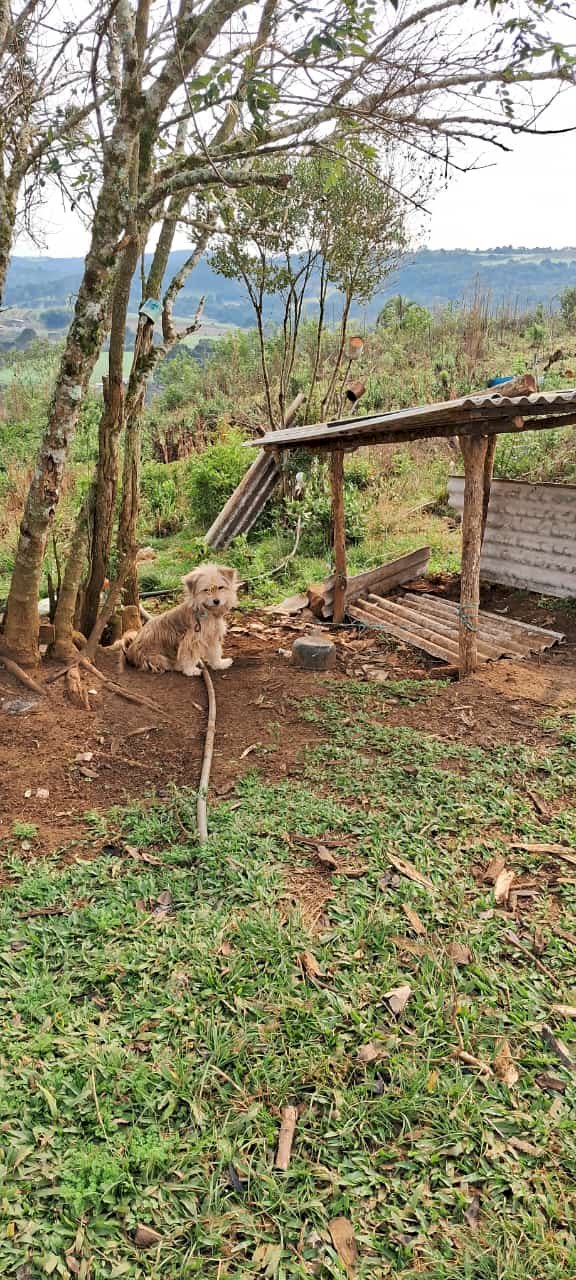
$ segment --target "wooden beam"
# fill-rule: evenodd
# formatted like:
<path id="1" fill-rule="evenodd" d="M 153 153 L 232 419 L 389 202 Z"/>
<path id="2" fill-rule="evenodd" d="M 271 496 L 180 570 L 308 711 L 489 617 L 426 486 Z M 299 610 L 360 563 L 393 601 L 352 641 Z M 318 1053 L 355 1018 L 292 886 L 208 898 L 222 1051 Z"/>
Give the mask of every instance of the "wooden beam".
<path id="1" fill-rule="evenodd" d="M 466 418 L 458 419 L 455 415 L 429 423 L 424 419 L 380 427 L 371 423 L 365 426 L 361 417 L 356 423 L 344 424 L 342 428 L 324 428 L 318 436 L 314 428 L 303 427 L 284 432 L 271 433 L 258 443 L 268 451 L 274 447 L 279 450 L 301 448 L 317 453 L 339 449 L 357 449 L 365 445 L 388 445 L 429 439 L 484 435 L 516 434 L 523 431 L 548 430 L 576 426 L 576 411 L 543 414 L 541 409 L 533 416 L 523 407 L 523 417 L 495 415 L 487 407 L 477 411 L 467 411 Z M 251 441 L 244 447 L 254 447 Z"/>
<path id="2" fill-rule="evenodd" d="M 485 469 L 489 452 L 489 437 L 481 436 L 469 438 L 462 436 L 460 442 L 464 463 L 465 480 L 462 531 L 462 554 L 459 623 L 459 668 L 460 678 L 466 677 L 476 669 L 478 658 L 478 625 L 480 590 L 480 562 L 482 543 L 484 515 Z"/>
<path id="3" fill-rule="evenodd" d="M 347 582 L 345 514 L 344 505 L 344 457 L 341 449 L 331 452 L 331 484 L 333 541 L 335 565 L 333 619 L 334 623 L 339 624 L 344 620 Z"/>

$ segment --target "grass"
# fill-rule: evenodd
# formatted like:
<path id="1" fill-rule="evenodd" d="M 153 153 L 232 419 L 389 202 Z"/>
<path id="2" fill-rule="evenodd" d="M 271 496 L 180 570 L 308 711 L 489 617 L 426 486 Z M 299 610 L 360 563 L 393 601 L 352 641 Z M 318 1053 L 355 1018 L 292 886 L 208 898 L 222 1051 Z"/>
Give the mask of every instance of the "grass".
<path id="1" fill-rule="evenodd" d="M 327 1223 L 338 1214 L 352 1219 L 360 1256 L 356 1277 L 400 1276 L 404 1280 L 559 1280 L 575 1273 L 573 1081 L 540 1036 L 544 1020 L 569 1044 L 576 1030 L 549 1010 L 554 999 L 568 1001 L 575 982 L 574 952 L 549 923 L 569 928 L 576 895 L 570 876 L 556 889 L 557 917 L 547 892 L 537 899 L 531 924 L 547 934 L 546 964 L 556 983 L 508 947 L 504 930 L 522 927 L 494 911 L 493 890 L 474 879 L 471 867 L 517 839 L 543 839 L 528 792 L 534 788 L 558 810 L 544 838 L 576 842 L 576 817 L 561 798 L 576 779 L 576 763 L 551 731 L 544 750 L 463 748 L 386 722 L 387 698 L 413 701 L 423 690 L 406 682 L 376 697 L 367 686 L 351 684 L 340 696 L 304 705 L 304 719 L 324 727 L 327 740 L 308 757 L 303 778 L 272 785 L 253 774 L 238 787 L 238 799 L 212 809 L 210 843 L 200 854 L 193 834 L 194 795 L 175 792 L 168 802 L 111 816 L 106 845 L 96 860 L 67 866 L 21 863 L 16 844 L 7 852 L 11 882 L 0 909 L 1 958 L 0 1161 L 2 1165 L 0 1271 L 8 1277 L 67 1276 L 234 1280 L 260 1275 L 290 1280 L 311 1276 L 344 1280 L 346 1273 L 331 1244 Z M 335 876 L 325 932 L 311 937 L 283 879 L 289 863 L 308 861 L 288 840 L 291 833 L 321 838 L 329 831 L 368 866 L 358 880 Z M 502 1038 L 508 1040 L 521 1077 L 515 1089 L 470 1070 L 452 1056 L 458 1046 L 490 1063 Z M 301 1107 L 289 1173 L 272 1169 L 281 1105 L 293 1101 Z M 416 909 L 427 931 L 421 955 L 403 949 L 404 903 Z M 392 873 L 388 853 L 408 859 L 433 881 L 434 893 Z M 405 1013 L 396 1020 L 383 994 L 402 981 L 413 987 Z M 472 947 L 472 963 L 454 968 L 445 949 L 455 939 Z M 535 1081 L 542 1070 L 562 1077 L 567 1092 L 549 1097 Z M 133 1243 L 138 1222 L 159 1232 L 158 1242 L 146 1252 Z M 313 951 L 323 977 L 306 980 L 299 957 Z M 357 1050 L 374 1043 L 379 1059 L 362 1067 Z M 476 1230 L 464 1216 L 474 1195 L 481 1197 Z M 517 853 L 516 869 L 536 870 L 531 854 Z M 30 914 L 50 906 L 63 914 Z"/>

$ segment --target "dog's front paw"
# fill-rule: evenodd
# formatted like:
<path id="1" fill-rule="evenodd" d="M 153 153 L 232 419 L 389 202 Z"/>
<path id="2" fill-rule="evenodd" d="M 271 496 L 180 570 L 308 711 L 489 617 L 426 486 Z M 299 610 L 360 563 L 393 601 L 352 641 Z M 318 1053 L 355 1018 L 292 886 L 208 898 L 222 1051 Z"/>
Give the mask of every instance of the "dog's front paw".
<path id="1" fill-rule="evenodd" d="M 223 659 L 211 663 L 213 670 L 227 670 L 232 666 L 233 662 L 232 658 Z"/>

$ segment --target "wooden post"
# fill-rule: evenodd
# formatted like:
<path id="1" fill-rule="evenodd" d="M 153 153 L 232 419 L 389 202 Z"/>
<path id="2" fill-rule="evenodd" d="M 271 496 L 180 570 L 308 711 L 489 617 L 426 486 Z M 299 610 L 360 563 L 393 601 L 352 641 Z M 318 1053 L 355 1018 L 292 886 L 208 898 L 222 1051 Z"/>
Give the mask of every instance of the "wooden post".
<path id="1" fill-rule="evenodd" d="M 461 679 L 475 671 L 477 664 L 477 638 L 480 591 L 480 562 L 483 534 L 486 485 L 486 465 L 491 438 L 479 436 L 466 437 L 462 436 L 460 442 L 464 463 L 465 480 L 462 531 L 462 552 L 459 624 L 459 670 Z"/>
<path id="2" fill-rule="evenodd" d="M 333 539 L 335 566 L 335 575 L 333 617 L 334 623 L 339 624 L 344 620 L 345 612 L 345 601 L 347 582 L 346 557 L 346 542 L 344 500 L 344 456 L 341 450 L 331 451 L 331 478 Z"/>

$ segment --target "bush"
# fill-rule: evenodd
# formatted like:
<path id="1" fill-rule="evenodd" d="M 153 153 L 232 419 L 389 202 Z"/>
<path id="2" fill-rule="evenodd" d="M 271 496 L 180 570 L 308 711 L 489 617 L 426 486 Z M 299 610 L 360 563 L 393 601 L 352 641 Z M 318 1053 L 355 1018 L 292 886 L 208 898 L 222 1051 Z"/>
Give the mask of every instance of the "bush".
<path id="1" fill-rule="evenodd" d="M 142 467 L 140 493 L 140 523 L 147 530 L 153 529 L 157 536 L 163 536 L 175 532 L 182 527 L 185 519 L 185 513 L 183 497 L 183 467 L 181 463 L 172 463 L 168 464 L 149 462 Z"/>
<path id="2" fill-rule="evenodd" d="M 201 453 L 191 458 L 186 465 L 186 494 L 190 505 L 193 524 L 206 532 L 234 490 L 254 458 L 243 446 L 243 437 L 239 432 L 229 431 L 223 439 L 209 446 Z"/>

